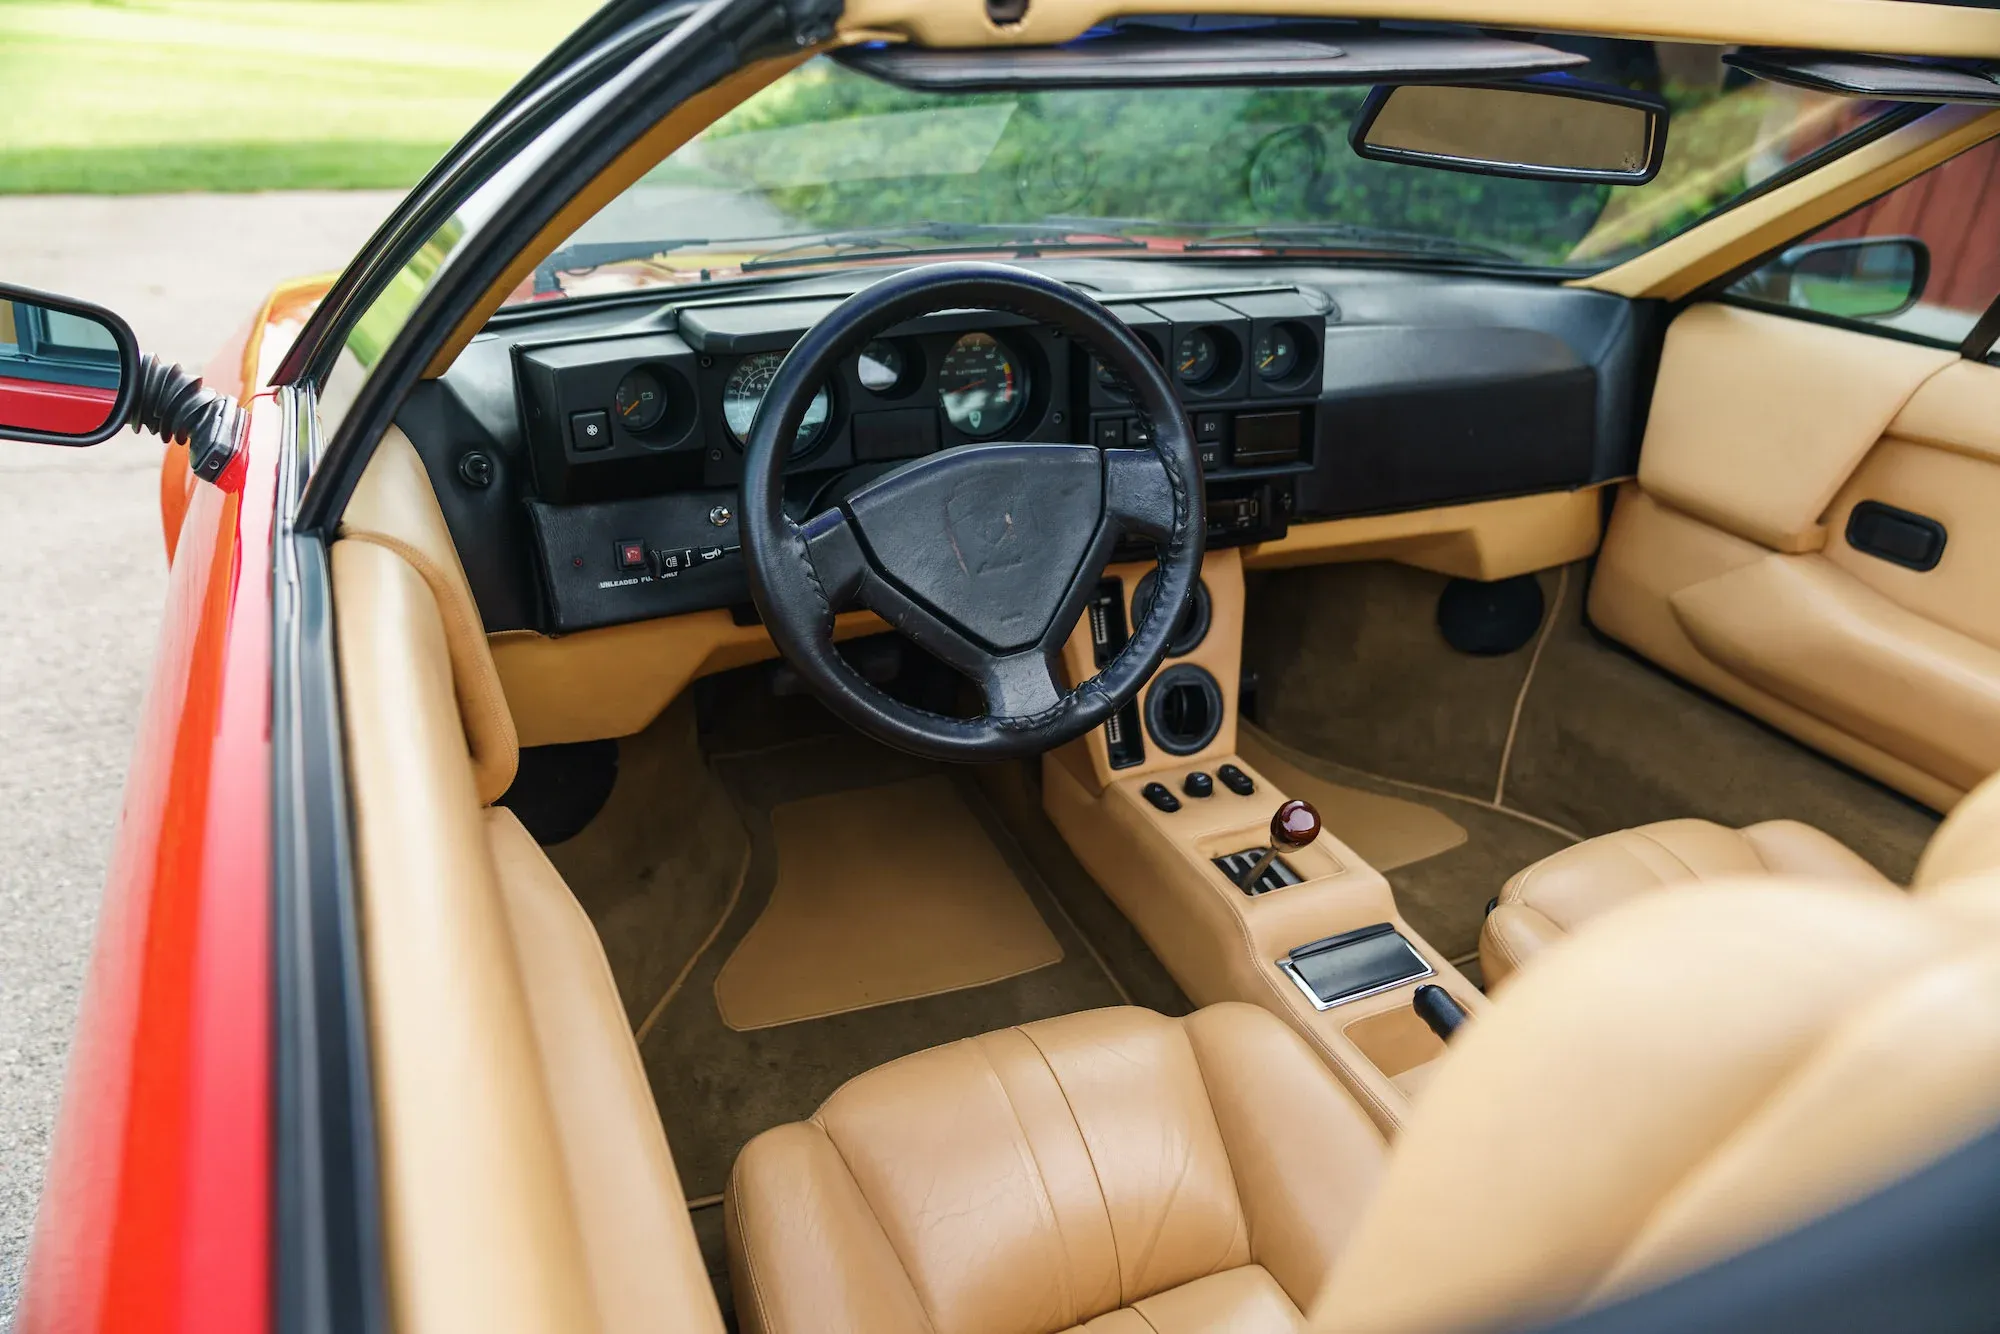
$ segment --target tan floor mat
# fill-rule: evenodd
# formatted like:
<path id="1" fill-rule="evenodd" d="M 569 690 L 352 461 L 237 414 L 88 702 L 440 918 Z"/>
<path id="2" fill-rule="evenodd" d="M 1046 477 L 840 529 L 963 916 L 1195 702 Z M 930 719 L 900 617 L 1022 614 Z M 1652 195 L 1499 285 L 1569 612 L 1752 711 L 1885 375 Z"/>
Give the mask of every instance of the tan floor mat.
<path id="1" fill-rule="evenodd" d="M 1309 801 L 1319 810 L 1325 828 L 1376 869 L 1386 871 L 1427 859 L 1467 842 L 1467 830 L 1443 812 L 1420 803 L 1337 784 L 1306 771 L 1282 756 L 1259 730 L 1247 724 L 1239 724 L 1238 748 L 1243 758 L 1289 795 Z"/>
<path id="2" fill-rule="evenodd" d="M 771 814 L 778 874 L 768 904 L 721 969 L 714 986 L 717 1009 L 731 1030 L 750 1031 L 980 986 L 1058 963 L 1064 952 L 1008 863 L 948 777 L 932 774 L 889 785 L 830 793 L 776 805 Z"/>

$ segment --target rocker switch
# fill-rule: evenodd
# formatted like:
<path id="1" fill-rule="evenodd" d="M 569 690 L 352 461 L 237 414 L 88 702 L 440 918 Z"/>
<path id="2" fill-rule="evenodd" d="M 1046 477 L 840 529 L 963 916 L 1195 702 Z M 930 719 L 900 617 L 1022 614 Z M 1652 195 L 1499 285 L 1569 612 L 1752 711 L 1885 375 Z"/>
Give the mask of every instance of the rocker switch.
<path id="1" fill-rule="evenodd" d="M 1141 795 L 1151 804 L 1164 813 L 1172 813 L 1178 811 L 1182 805 L 1179 800 L 1163 783 L 1152 782 L 1145 785 L 1141 790 Z"/>
<path id="2" fill-rule="evenodd" d="M 1226 788 L 1238 795 L 1246 797 L 1255 794 L 1255 782 L 1244 771 L 1232 764 L 1225 764 L 1218 767 L 1217 776 Z"/>

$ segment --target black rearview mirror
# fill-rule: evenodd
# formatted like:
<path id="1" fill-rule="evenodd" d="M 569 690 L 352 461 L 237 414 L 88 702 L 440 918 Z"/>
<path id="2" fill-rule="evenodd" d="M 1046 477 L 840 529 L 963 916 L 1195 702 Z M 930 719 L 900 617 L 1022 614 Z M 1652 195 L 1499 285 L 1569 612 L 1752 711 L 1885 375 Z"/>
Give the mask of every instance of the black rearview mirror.
<path id="1" fill-rule="evenodd" d="M 1824 241 L 1790 246 L 1731 286 L 1731 294 L 1759 301 L 1849 319 L 1883 319 L 1902 314 L 1916 304 L 1927 286 L 1931 263 L 1928 247 L 1921 239 L 1910 236 L 1877 236 Z"/>
<path id="2" fill-rule="evenodd" d="M 1350 132 L 1350 145 L 1363 158 L 1509 177 L 1638 185 L 1652 179 L 1659 169 L 1666 143 L 1667 109 L 1660 99 L 1624 89 L 1577 83 L 1560 75 L 1501 84 L 1408 84 L 1377 86 L 1370 94 Z"/>
<path id="3" fill-rule="evenodd" d="M 0 285 L 0 438 L 77 446 L 92 445 L 109 437 L 129 420 L 140 379 L 140 358 L 133 332 L 120 318 L 99 307 L 53 295 Z"/>

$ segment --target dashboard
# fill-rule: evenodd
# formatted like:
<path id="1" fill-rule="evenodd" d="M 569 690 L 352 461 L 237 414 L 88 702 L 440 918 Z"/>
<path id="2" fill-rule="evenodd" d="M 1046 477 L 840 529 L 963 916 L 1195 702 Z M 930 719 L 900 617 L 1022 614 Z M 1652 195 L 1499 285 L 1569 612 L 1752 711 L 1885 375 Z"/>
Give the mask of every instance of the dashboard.
<path id="1" fill-rule="evenodd" d="M 1298 522 L 1578 486 L 1626 472 L 1636 451 L 1635 392 L 1650 352 L 1638 305 L 1601 294 L 1515 282 L 1360 272 L 1333 284 L 1262 275 L 1171 273 L 1166 266 L 1068 261 L 1042 265 L 1099 298 L 1165 366 L 1201 447 L 1211 547 L 1272 540 Z M 591 308 L 530 307 L 498 317 L 443 378 L 420 385 L 398 418 L 425 461 L 489 628 L 563 633 L 717 607 L 753 621 L 735 514 L 745 439 L 786 350 L 874 272 L 848 272 L 774 289 L 678 291 Z M 799 518 L 838 502 L 845 491 L 927 453 L 994 439 L 1144 445 L 1143 425 L 1107 371 L 1062 332 L 1006 312 L 962 310 L 929 314 L 888 330 L 834 370 L 809 407 L 786 462 L 786 504 Z"/>

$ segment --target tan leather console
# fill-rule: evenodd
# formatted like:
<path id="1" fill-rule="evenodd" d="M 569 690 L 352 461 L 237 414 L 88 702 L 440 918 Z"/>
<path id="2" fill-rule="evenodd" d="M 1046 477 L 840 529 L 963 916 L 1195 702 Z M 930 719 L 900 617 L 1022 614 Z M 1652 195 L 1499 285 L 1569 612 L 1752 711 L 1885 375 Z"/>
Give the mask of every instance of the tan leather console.
<path id="1" fill-rule="evenodd" d="M 1393 923 L 1436 973 L 1423 980 L 1441 985 L 1469 1012 L 1485 1004 L 1478 990 L 1401 919 L 1387 880 L 1344 844 L 1325 832 L 1304 852 L 1285 855 L 1303 882 L 1252 898 L 1225 878 L 1209 859 L 1265 843 L 1271 814 L 1287 796 L 1243 760 L 1226 756 L 1256 782 L 1255 794 L 1241 797 L 1221 787 L 1209 799 L 1184 798 L 1179 812 L 1160 812 L 1139 793 L 1157 772 L 1120 776 L 1100 790 L 1078 745 L 1044 757 L 1044 808 L 1079 859 L 1135 926 L 1191 999 L 1200 1005 L 1233 999 L 1257 1004 L 1285 1018 L 1328 1061 L 1386 1135 L 1400 1125 L 1444 1045 L 1409 1008 L 1416 982 L 1319 1011 L 1277 962 L 1296 947 L 1380 923 Z"/>

